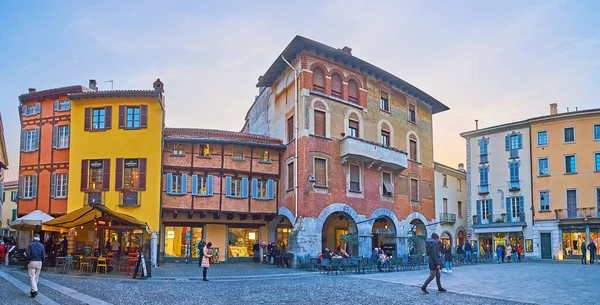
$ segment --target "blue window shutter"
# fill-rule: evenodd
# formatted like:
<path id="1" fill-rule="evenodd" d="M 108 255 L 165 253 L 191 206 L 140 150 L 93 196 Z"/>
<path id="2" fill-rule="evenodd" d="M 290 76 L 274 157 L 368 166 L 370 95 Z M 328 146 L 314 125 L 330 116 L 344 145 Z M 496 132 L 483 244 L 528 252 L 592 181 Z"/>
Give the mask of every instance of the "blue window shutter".
<path id="1" fill-rule="evenodd" d="M 207 178 L 207 195 L 213 195 L 213 179 L 214 179 L 212 175 L 208 175 Z"/>
<path id="2" fill-rule="evenodd" d="M 187 194 L 188 174 L 182 174 L 181 179 L 181 194 Z"/>
<path id="3" fill-rule="evenodd" d="M 242 178 L 242 185 L 241 187 L 242 197 L 248 197 L 248 178 Z"/>
<path id="4" fill-rule="evenodd" d="M 53 126 L 52 143 L 53 148 L 57 148 L 58 144 L 58 135 L 59 137 L 58 130 L 58 126 L 56 125 L 54 126 Z"/>
<path id="5" fill-rule="evenodd" d="M 521 149 L 522 147 L 522 134 L 518 134 L 517 140 L 518 142 L 518 149 Z"/>
<path id="6" fill-rule="evenodd" d="M 511 136 L 507 135 L 505 137 L 505 150 L 508 151 L 510 150 L 510 137 Z"/>
<path id="7" fill-rule="evenodd" d="M 51 175 L 50 196 L 51 198 L 55 198 L 56 194 L 56 173 L 52 173 Z"/>
<path id="8" fill-rule="evenodd" d="M 492 207 L 493 209 L 492 203 L 492 199 L 489 199 L 488 202 L 488 212 L 489 214 L 493 214 L 493 210 Z"/>
<path id="9" fill-rule="evenodd" d="M 192 195 L 198 195 L 198 175 L 194 175 L 196 174 L 192 175 L 192 189 L 191 191 Z"/>
<path id="10" fill-rule="evenodd" d="M 231 188 L 232 178 L 230 177 L 226 177 L 226 196 L 231 196 L 232 189 Z"/>
<path id="11" fill-rule="evenodd" d="M 255 199 L 257 198 L 258 189 L 257 184 L 258 180 L 254 178 L 253 180 L 252 178 L 252 198 Z"/>
<path id="12" fill-rule="evenodd" d="M 34 147 L 34 151 L 37 150 L 39 150 L 40 140 L 40 129 L 39 127 L 35 129 Z"/>
<path id="13" fill-rule="evenodd" d="M 485 215 L 482 215 L 482 210 L 481 206 L 482 202 L 481 200 L 477 200 L 476 202 L 477 208 L 477 214 L 479 218 L 480 219 L 484 219 L 485 217 Z"/>
<path id="14" fill-rule="evenodd" d="M 506 211 L 507 219 L 510 220 L 511 218 L 511 200 L 512 197 L 506 197 Z"/>
<path id="15" fill-rule="evenodd" d="M 267 193 L 268 199 L 274 199 L 274 180 L 269 179 L 267 182 L 267 189 L 268 195 Z"/>
<path id="16" fill-rule="evenodd" d="M 37 196 L 37 185 L 38 175 L 36 174 L 33 175 L 32 184 L 32 198 L 36 198 Z"/>
<path id="17" fill-rule="evenodd" d="M 23 116 L 27 115 L 27 106 L 22 106 L 21 109 L 21 115 Z"/>
<path id="18" fill-rule="evenodd" d="M 59 102 L 58 100 L 54 100 L 54 109 L 55 111 L 59 109 Z"/>
<path id="19" fill-rule="evenodd" d="M 172 182 L 173 176 L 172 178 L 172 173 L 167 173 L 166 176 L 166 193 L 168 194 L 172 194 Z"/>
<path id="20" fill-rule="evenodd" d="M 519 199 L 519 212 L 524 213 L 524 198 L 523 196 L 519 196 L 518 201 Z"/>
<path id="21" fill-rule="evenodd" d="M 24 130 L 21 130 L 21 143 L 20 141 L 21 146 L 21 150 L 22 152 L 26 151 L 27 138 L 26 133 L 28 131 Z"/>

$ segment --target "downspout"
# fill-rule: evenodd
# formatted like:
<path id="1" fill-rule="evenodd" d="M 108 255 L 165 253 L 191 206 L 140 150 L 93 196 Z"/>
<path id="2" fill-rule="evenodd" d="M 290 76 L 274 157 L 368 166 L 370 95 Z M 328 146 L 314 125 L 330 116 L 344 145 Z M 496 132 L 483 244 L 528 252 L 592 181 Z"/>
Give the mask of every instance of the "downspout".
<path id="1" fill-rule="evenodd" d="M 298 170 L 298 143 L 299 145 L 298 136 L 298 131 L 299 127 L 298 122 L 299 118 L 298 117 L 298 87 L 297 83 L 298 73 L 296 69 L 285 59 L 284 55 L 282 55 L 282 59 L 294 72 L 294 105 L 295 111 L 294 118 L 295 122 L 294 133 L 295 141 L 294 164 L 295 177 L 294 182 L 294 187 L 295 209 L 295 213 L 294 217 L 297 222 L 298 216 L 298 179 L 299 175 Z"/>

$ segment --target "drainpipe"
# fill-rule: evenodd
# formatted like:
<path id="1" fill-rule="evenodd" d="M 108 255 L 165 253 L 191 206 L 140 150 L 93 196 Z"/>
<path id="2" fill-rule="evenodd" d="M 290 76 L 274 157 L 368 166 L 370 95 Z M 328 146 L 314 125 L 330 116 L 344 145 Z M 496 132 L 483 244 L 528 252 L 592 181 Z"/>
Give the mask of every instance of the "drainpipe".
<path id="1" fill-rule="evenodd" d="M 298 87 L 297 83 L 298 73 L 296 69 L 285 59 L 284 55 L 282 55 L 282 59 L 294 72 L 294 105 L 295 111 L 294 118 L 295 122 L 294 133 L 295 141 L 294 164 L 295 177 L 294 184 L 295 210 L 295 219 L 297 222 L 298 216 L 298 176 L 299 178 L 298 169 L 298 143 L 299 145 L 298 136 L 298 131 L 299 127 L 298 122 L 299 118 L 298 117 Z"/>

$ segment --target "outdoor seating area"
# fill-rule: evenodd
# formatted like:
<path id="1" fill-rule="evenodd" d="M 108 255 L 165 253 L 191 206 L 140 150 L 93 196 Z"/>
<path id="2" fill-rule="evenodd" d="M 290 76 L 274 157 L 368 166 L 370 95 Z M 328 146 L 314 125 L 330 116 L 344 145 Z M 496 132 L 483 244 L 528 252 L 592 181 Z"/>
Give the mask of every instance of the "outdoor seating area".
<path id="1" fill-rule="evenodd" d="M 47 271 L 52 271 L 58 273 L 66 274 L 71 272 L 83 274 L 107 274 L 128 276 L 132 276 L 138 261 L 137 253 L 130 253 L 125 256 L 119 257 L 115 260 L 111 252 L 109 256 L 101 256 L 97 257 L 81 254 L 63 257 L 56 257 L 54 264 L 47 259 L 44 263 L 44 269 Z"/>

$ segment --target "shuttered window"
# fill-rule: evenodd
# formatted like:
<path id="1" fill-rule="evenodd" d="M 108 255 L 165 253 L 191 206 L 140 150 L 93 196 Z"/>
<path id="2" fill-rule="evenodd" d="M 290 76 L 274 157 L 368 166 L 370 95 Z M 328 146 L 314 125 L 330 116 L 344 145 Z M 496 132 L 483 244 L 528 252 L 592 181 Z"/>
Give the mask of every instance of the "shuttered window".
<path id="1" fill-rule="evenodd" d="M 103 108 L 86 108 L 84 115 L 84 130 L 97 130 L 99 131 L 104 130 L 108 130 L 112 128 L 112 106 L 107 106 Z"/>
<path id="2" fill-rule="evenodd" d="M 342 80 L 338 74 L 333 74 L 331 78 L 332 89 L 331 90 L 331 95 L 337 97 L 342 98 Z"/>
<path id="3" fill-rule="evenodd" d="M 411 201 L 418 202 L 419 200 L 419 181 L 416 179 L 411 179 L 410 182 L 410 191 Z"/>
<path id="4" fill-rule="evenodd" d="M 314 90 L 324 92 L 325 90 L 325 78 L 324 74 L 322 70 L 316 67 L 313 71 L 313 88 Z"/>
<path id="5" fill-rule="evenodd" d="M 415 161 L 417 161 L 417 144 L 416 140 L 410 139 L 409 142 L 410 147 L 409 148 L 409 159 Z"/>
<path id="6" fill-rule="evenodd" d="M 314 123 L 315 135 L 326 137 L 326 113 L 322 111 L 316 110 L 314 112 Z"/>
<path id="7" fill-rule="evenodd" d="M 288 142 L 291 142 L 294 138 L 294 117 L 292 116 L 287 119 L 287 136 Z"/>
<path id="8" fill-rule="evenodd" d="M 359 192 L 361 191 L 360 174 L 360 166 L 351 164 L 350 167 L 350 190 L 352 191 Z"/>
<path id="9" fill-rule="evenodd" d="M 326 187 L 327 185 L 327 176 L 326 163 L 326 159 L 320 158 L 315 158 L 314 161 L 314 167 L 315 181 L 316 179 L 315 185 L 320 186 Z"/>
<path id="10" fill-rule="evenodd" d="M 349 101 L 354 103 L 358 103 L 358 97 L 359 95 L 358 90 L 358 86 L 356 82 L 352 80 L 351 79 L 348 83 L 348 99 Z"/>
<path id="11" fill-rule="evenodd" d="M 88 188 L 88 182 L 89 182 L 88 178 L 89 164 L 89 160 L 82 160 L 81 174 L 80 189 L 82 191 L 86 191 Z"/>
<path id="12" fill-rule="evenodd" d="M 416 123 L 416 109 L 415 105 L 411 104 L 409 104 L 409 108 L 408 119 L 410 122 Z"/>
<path id="13" fill-rule="evenodd" d="M 349 136 L 354 137 L 359 137 L 359 122 L 354 120 L 349 120 Z"/>
<path id="14" fill-rule="evenodd" d="M 382 175 L 382 192 L 384 196 L 391 196 L 394 192 L 394 186 L 391 173 L 387 172 L 383 172 Z"/>
<path id="15" fill-rule="evenodd" d="M 287 166 L 287 190 L 289 190 L 293 189 L 294 185 L 294 164 L 293 162 L 289 162 Z"/>
<path id="16" fill-rule="evenodd" d="M 389 112 L 390 110 L 389 104 L 389 100 L 388 93 L 384 91 L 381 91 L 380 108 L 381 110 Z"/>
<path id="17" fill-rule="evenodd" d="M 389 146 L 390 144 L 390 132 L 383 130 L 381 132 L 381 144 L 385 146 Z"/>

